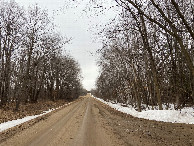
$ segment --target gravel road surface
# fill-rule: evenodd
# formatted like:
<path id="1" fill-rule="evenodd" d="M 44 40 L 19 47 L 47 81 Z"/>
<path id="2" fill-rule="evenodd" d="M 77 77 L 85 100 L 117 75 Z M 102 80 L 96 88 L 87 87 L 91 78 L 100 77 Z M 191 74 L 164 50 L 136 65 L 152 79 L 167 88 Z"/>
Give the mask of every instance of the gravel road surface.
<path id="1" fill-rule="evenodd" d="M 100 102 L 93 98 L 89 95 L 81 98 L 76 102 L 74 102 L 58 111 L 53 113 L 49 116 L 43 120 L 41 120 L 30 126 L 29 127 L 19 131 L 17 133 L 3 141 L 0 146 L 132 146 L 142 146 L 140 145 L 153 146 L 172 145 L 176 146 L 180 145 L 181 146 L 194 146 L 194 125 L 180 124 L 176 124 L 152 121 L 141 119 L 135 118 L 129 115 L 124 114 L 117 111 Z"/>

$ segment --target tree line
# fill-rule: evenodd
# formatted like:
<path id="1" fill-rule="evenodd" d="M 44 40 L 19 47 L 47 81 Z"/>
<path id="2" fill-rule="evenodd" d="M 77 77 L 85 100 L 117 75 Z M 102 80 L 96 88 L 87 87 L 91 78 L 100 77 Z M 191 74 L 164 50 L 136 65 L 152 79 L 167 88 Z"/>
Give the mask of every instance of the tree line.
<path id="1" fill-rule="evenodd" d="M 168 107 L 170 103 L 174 103 L 176 110 L 185 106 L 190 106 L 194 104 L 194 4 L 192 0 L 148 0 L 150 1 L 138 0 L 134 1 L 130 0 L 114 0 L 117 2 L 117 6 L 121 9 L 119 15 L 99 33 L 103 39 L 103 47 L 98 51 L 101 57 L 98 62 L 101 69 L 101 72 L 96 82 L 97 87 L 95 93 L 98 97 L 132 105 L 141 111 L 144 105 L 158 106 L 158 109 L 163 110 L 163 103 Z"/>
<path id="2" fill-rule="evenodd" d="M 77 98 L 82 90 L 80 70 L 79 64 L 69 55 L 65 52 L 64 47 L 70 40 L 59 34 L 56 30 L 51 18 L 48 16 L 48 12 L 37 5 L 29 6 L 26 10 L 13 1 L 8 2 L 2 1 L 0 3 L 0 105 L 1 107 L 11 102 L 16 102 L 16 109 L 18 109 L 20 104 L 28 102 L 34 103 L 39 100 L 44 100 L 71 99 Z"/>

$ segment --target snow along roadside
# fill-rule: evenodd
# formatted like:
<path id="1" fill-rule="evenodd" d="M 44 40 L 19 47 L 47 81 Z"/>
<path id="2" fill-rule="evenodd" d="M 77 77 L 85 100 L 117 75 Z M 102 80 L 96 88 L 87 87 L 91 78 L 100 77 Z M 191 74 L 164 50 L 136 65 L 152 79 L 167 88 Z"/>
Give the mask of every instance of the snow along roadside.
<path id="1" fill-rule="evenodd" d="M 29 116 L 23 117 L 25 118 L 9 121 L 5 122 L 0 124 L 0 132 L 1 132 L 8 129 L 21 124 L 23 123 L 31 120 L 44 115 L 49 113 L 62 107 L 68 105 L 72 103 L 68 103 L 64 105 L 57 108 L 50 109 L 47 111 L 43 111 L 43 113 L 38 115 Z"/>
<path id="2" fill-rule="evenodd" d="M 124 113 L 129 114 L 135 117 L 151 120 L 167 122 L 178 123 L 194 124 L 194 108 L 190 107 L 183 108 L 181 111 L 173 110 L 175 109 L 167 110 L 152 110 L 146 109 L 145 111 L 139 112 L 135 110 L 132 106 L 123 107 L 121 103 L 119 103 L 113 104 L 113 103 L 109 101 L 110 102 L 103 101 L 105 100 L 92 96 L 96 99 L 108 105 L 114 109 L 116 109 L 116 110 Z"/>

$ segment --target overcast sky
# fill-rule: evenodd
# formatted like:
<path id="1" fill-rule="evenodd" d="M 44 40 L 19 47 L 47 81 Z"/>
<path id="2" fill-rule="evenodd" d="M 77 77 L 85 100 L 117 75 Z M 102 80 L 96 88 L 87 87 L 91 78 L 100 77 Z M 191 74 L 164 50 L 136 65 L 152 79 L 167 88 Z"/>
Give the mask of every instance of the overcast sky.
<path id="1" fill-rule="evenodd" d="M 79 63 L 82 71 L 83 81 L 83 86 L 88 90 L 95 87 L 95 81 L 98 75 L 98 68 L 96 64 L 97 57 L 95 54 L 96 50 L 101 48 L 101 43 L 97 40 L 96 42 L 96 37 L 94 34 L 98 32 L 98 27 L 95 25 L 105 24 L 109 22 L 109 20 L 115 17 L 115 12 L 110 9 L 103 12 L 105 14 L 99 13 L 98 17 L 93 11 L 88 11 L 90 7 L 93 10 L 93 7 L 89 6 L 88 8 L 87 5 L 89 0 L 80 0 L 79 4 L 77 3 L 71 5 L 67 4 L 67 0 L 15 0 L 18 4 L 27 8 L 28 6 L 37 3 L 41 7 L 48 10 L 50 17 L 54 17 L 54 21 L 57 27 L 57 30 L 63 35 L 67 37 L 72 38 L 71 44 L 66 45 L 66 49 Z M 107 0 L 106 7 L 108 8 L 115 3 L 111 0 Z M 87 8 L 87 14 L 85 11 L 86 6 Z M 65 7 L 68 6 L 68 8 Z"/>

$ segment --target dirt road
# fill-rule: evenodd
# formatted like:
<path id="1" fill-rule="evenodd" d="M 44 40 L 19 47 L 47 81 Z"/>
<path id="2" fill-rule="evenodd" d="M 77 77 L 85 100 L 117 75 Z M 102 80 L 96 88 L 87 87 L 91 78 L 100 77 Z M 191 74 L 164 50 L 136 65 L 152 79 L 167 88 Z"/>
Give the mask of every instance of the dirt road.
<path id="1" fill-rule="evenodd" d="M 73 146 L 100 146 L 104 145 L 108 146 L 114 145 L 118 145 L 122 144 L 122 141 L 118 140 L 110 130 L 110 132 L 106 131 L 109 129 L 103 129 L 101 121 L 99 115 L 99 109 L 94 106 L 94 99 L 86 95 L 83 99 L 68 106 L 50 116 L 48 119 L 41 121 L 29 128 L 17 134 L 13 137 L 2 143 L 0 145 L 13 146 L 24 146 L 22 145 L 31 146 L 46 146 L 50 145 L 54 146 L 54 145 L 58 146 L 62 145 Z"/>
<path id="2" fill-rule="evenodd" d="M 125 145 L 123 146 L 138 145 L 154 146 L 157 145 L 183 145 L 194 146 L 194 125 L 178 124 L 167 123 L 138 119 L 116 111 L 101 103 L 88 95 L 77 101 L 53 114 L 44 120 L 42 120 L 27 129 L 19 132 L 2 143 L 0 145 L 3 146 L 58 146 L 111 146 Z"/>

